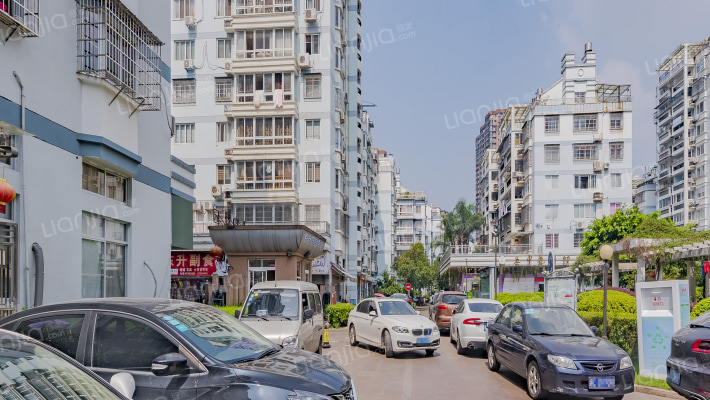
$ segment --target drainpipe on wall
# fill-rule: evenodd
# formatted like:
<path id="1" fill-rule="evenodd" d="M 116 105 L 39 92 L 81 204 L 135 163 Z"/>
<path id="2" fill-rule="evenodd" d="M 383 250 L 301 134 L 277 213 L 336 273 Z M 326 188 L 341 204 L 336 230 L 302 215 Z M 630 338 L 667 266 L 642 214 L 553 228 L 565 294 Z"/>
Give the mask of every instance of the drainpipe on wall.
<path id="1" fill-rule="evenodd" d="M 25 131 L 25 116 L 24 87 L 22 83 L 20 78 L 16 72 L 17 71 L 13 71 L 13 75 L 16 81 L 20 88 L 21 96 L 20 102 L 21 108 L 21 129 Z"/>
<path id="2" fill-rule="evenodd" d="M 35 286 L 34 307 L 42 305 L 43 299 L 44 275 L 44 262 L 43 251 L 40 245 L 36 243 L 33 243 L 32 248 L 32 252 L 34 256 L 36 274 L 35 281 Z"/>
<path id="3" fill-rule="evenodd" d="M 20 97 L 21 107 L 21 129 L 25 131 L 25 102 L 24 87 L 20 78 L 16 71 L 13 71 L 13 75 L 20 89 L 21 99 Z M 26 260 L 25 262 L 25 303 L 28 308 L 30 305 L 30 268 L 29 263 Z M 20 205 L 21 216 L 20 227 L 26 223 L 26 214 L 24 205 Z M 20 156 L 20 170 L 23 174 L 25 169 L 24 162 L 25 158 Z M 20 193 L 24 196 L 26 193 L 26 186 L 24 182 L 24 176 L 22 182 L 22 188 Z M 26 236 L 27 230 L 24 230 L 23 235 L 26 243 L 27 239 Z M 25 257 L 21 257 L 22 260 Z"/>

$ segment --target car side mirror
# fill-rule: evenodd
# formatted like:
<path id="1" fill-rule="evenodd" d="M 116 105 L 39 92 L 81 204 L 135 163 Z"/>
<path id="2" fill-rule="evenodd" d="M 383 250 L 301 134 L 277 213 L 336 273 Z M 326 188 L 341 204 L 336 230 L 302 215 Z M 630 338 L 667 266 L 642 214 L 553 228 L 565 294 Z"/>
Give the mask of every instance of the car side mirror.
<path id="1" fill-rule="evenodd" d="M 369 316 L 372 317 L 377 317 L 377 312 L 373 310 L 372 309 L 369 313 Z"/>
<path id="2" fill-rule="evenodd" d="M 312 318 L 314 314 L 313 310 L 309 309 L 307 310 L 305 310 L 303 314 L 304 321 Z"/>
<path id="3" fill-rule="evenodd" d="M 598 327 L 594 326 L 592 326 L 590 327 L 594 335 L 597 335 L 598 329 Z"/>
<path id="4" fill-rule="evenodd" d="M 187 374 L 189 370 L 186 357 L 178 353 L 168 353 L 157 357 L 152 361 L 151 370 L 153 374 L 157 376 L 178 375 Z"/>
<path id="5" fill-rule="evenodd" d="M 513 331 L 517 333 L 521 333 L 522 335 L 523 329 L 521 325 L 513 325 L 512 328 Z"/>
<path id="6" fill-rule="evenodd" d="M 135 381 L 133 377 L 130 373 L 123 372 L 119 372 L 110 377 L 110 385 L 118 391 L 125 397 L 129 399 L 133 397 L 135 390 Z"/>
<path id="7" fill-rule="evenodd" d="M 241 315 L 241 311 L 242 312 L 240 309 L 236 309 L 234 312 L 234 314 L 235 318 L 239 319 Z"/>

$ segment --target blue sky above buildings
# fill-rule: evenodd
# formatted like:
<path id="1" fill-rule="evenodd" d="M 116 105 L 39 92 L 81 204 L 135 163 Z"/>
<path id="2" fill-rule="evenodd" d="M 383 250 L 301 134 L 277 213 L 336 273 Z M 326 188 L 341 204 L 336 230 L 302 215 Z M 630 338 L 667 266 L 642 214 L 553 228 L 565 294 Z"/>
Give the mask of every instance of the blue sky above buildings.
<path id="1" fill-rule="evenodd" d="M 364 0 L 362 10 L 363 101 L 378 104 L 366 109 L 374 117 L 374 144 L 395 155 L 397 167 L 401 169 L 402 184 L 409 190 L 425 190 L 434 205 L 450 210 L 460 197 L 475 203 L 475 138 L 488 109 L 505 108 L 507 103 L 529 102 L 537 88 L 546 88 L 560 78 L 560 60 L 566 51 L 574 51 L 580 59 L 586 42 L 590 40 L 597 55 L 597 78 L 603 83 L 632 85 L 633 107 L 633 162 L 636 174 L 655 162 L 656 152 L 655 128 L 652 116 L 655 104 L 656 66 L 683 42 L 698 42 L 710 36 L 710 2 L 703 0 L 633 0 L 456 0 Z"/>

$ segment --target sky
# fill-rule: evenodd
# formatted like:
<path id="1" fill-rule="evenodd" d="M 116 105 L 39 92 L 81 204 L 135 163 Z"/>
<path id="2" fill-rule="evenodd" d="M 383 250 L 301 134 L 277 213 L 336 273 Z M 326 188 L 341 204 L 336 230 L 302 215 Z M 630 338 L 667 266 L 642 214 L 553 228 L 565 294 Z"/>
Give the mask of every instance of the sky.
<path id="1" fill-rule="evenodd" d="M 475 204 L 475 138 L 489 109 L 505 108 L 508 103 L 528 103 L 538 88 L 547 88 L 560 78 L 560 61 L 565 52 L 573 51 L 580 60 L 586 42 L 591 42 L 597 55 L 597 78 L 600 83 L 631 84 L 633 115 L 633 162 L 635 173 L 642 173 L 644 166 L 655 164 L 656 138 L 653 117 L 657 76 L 656 67 L 683 42 L 699 42 L 710 36 L 710 1 L 701 0 L 362 0 L 362 99 L 372 117 L 375 127 L 373 134 L 374 145 L 394 154 L 396 167 L 400 168 L 402 185 L 411 191 L 425 190 L 433 205 L 449 211 L 461 197 Z"/>

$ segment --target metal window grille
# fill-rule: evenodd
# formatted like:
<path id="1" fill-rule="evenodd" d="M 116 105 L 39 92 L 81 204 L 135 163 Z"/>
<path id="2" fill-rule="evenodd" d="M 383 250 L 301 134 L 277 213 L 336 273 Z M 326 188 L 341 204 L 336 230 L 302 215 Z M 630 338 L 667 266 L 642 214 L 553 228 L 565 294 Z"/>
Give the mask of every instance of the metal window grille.
<path id="1" fill-rule="evenodd" d="M 623 151 L 624 143 L 622 142 L 613 142 L 611 143 L 610 144 L 610 160 L 615 161 L 622 161 L 623 159 Z"/>
<path id="2" fill-rule="evenodd" d="M 592 144 L 574 144 L 573 147 L 573 159 L 576 161 L 588 161 L 597 159 L 597 149 L 596 145 Z"/>
<path id="3" fill-rule="evenodd" d="M 282 13 L 291 13 L 294 11 L 293 0 L 279 0 L 269 1 L 267 5 L 263 0 L 237 0 L 235 13 L 239 15 L 250 14 L 259 14 Z"/>
<path id="4" fill-rule="evenodd" d="M 173 80 L 173 104 L 193 104 L 196 102 L 195 83 L 195 79 L 186 79 L 182 80 Z"/>
<path id="5" fill-rule="evenodd" d="M 619 130 L 623 128 L 622 121 L 622 113 L 611 113 L 610 116 L 610 129 L 617 130 Z"/>
<path id="6" fill-rule="evenodd" d="M 545 162 L 560 162 L 560 146 L 558 145 L 545 145 Z"/>
<path id="7" fill-rule="evenodd" d="M 139 103 L 138 110 L 160 110 L 161 96 L 160 80 L 161 76 L 160 62 L 162 42 L 124 5 L 119 0 L 77 0 L 77 72 L 105 80 Z"/>
<path id="8" fill-rule="evenodd" d="M 559 116 L 545 116 L 545 133 L 559 133 Z"/>
<path id="9" fill-rule="evenodd" d="M 0 0 L 0 21 L 12 27 L 19 32 L 20 35 L 26 37 L 35 37 L 39 36 L 40 21 L 39 18 L 39 0 Z M 14 31 L 9 36 L 11 36 Z"/>
<path id="10" fill-rule="evenodd" d="M 218 103 L 231 103 L 232 99 L 233 78 L 228 77 L 226 78 L 215 78 L 215 101 Z"/>
<path id="11" fill-rule="evenodd" d="M 574 132 L 593 132 L 597 131 L 597 117 L 596 113 L 591 115 L 574 115 Z"/>
<path id="12" fill-rule="evenodd" d="M 305 99 L 317 99 L 321 98 L 321 74 L 310 74 L 304 76 L 305 84 Z"/>

